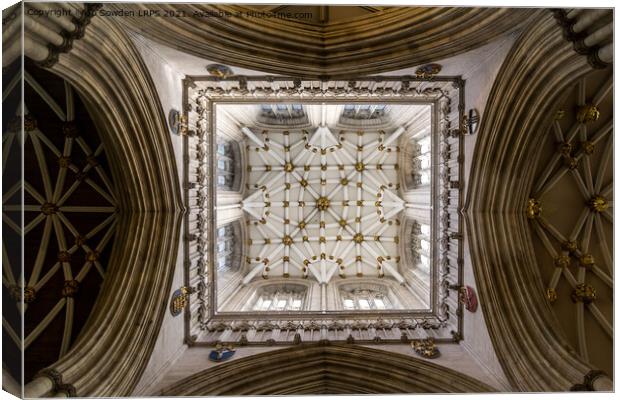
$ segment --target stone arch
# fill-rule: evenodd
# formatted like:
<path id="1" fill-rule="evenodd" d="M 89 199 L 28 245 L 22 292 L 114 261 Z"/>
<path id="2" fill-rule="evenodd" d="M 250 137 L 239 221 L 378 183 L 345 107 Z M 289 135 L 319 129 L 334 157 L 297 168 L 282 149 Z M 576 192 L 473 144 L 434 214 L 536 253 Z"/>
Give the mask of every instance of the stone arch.
<path id="1" fill-rule="evenodd" d="M 552 121 L 560 94 L 591 69 L 585 58 L 578 55 L 564 38 L 551 13 L 539 15 L 528 25 L 509 53 L 499 72 L 488 99 L 474 152 L 464 213 L 466 222 L 473 268 L 481 305 L 494 348 L 508 380 L 515 389 L 527 391 L 565 391 L 580 382 L 592 367 L 582 360 L 562 336 L 560 326 L 544 294 L 545 290 L 537 267 L 525 210 L 533 183 L 536 163 L 531 160 L 538 155 L 542 129 Z"/>
<path id="2" fill-rule="evenodd" d="M 82 38 L 74 41 L 70 52 L 61 54 L 50 70 L 70 82 L 83 98 L 96 126 L 109 159 L 111 173 L 118 186 L 124 188 L 118 195 L 118 231 L 109 262 L 108 276 L 81 335 L 66 355 L 43 371 L 25 387 L 25 397 L 47 396 L 60 392 L 75 396 L 128 396 L 137 383 L 151 356 L 168 303 L 179 243 L 181 218 L 183 211 L 178 175 L 170 137 L 157 92 L 144 62 L 124 30 L 112 18 L 93 18 Z"/>
<path id="3" fill-rule="evenodd" d="M 300 345 L 294 348 L 288 348 L 255 355 L 229 362 L 219 367 L 201 371 L 170 386 L 162 391 L 163 396 L 252 395 L 333 394 L 412 393 L 483 392 L 494 391 L 490 386 L 453 370 L 416 358 L 383 350 L 353 345 Z"/>

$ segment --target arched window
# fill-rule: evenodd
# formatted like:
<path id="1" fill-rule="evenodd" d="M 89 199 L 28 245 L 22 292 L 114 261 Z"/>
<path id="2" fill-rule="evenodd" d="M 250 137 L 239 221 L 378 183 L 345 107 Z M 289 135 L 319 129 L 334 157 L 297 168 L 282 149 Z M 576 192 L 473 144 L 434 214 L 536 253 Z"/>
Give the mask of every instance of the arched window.
<path id="1" fill-rule="evenodd" d="M 217 271 L 220 273 L 239 270 L 240 259 L 235 248 L 238 241 L 235 234 L 235 230 L 232 224 L 228 224 L 228 225 L 218 228 L 217 233 L 217 246 L 216 250 L 217 256 Z"/>
<path id="2" fill-rule="evenodd" d="M 412 259 L 416 262 L 416 266 L 418 269 L 428 273 L 430 269 L 431 247 L 431 238 L 430 240 L 431 230 L 430 225 L 426 224 L 422 224 L 415 221 L 412 226 L 411 239 L 411 245 Z"/>
<path id="3" fill-rule="evenodd" d="M 419 141 L 414 142 L 413 165 L 412 171 L 413 179 L 413 187 L 425 186 L 430 184 L 431 176 L 431 136 L 426 136 Z"/>
<path id="4" fill-rule="evenodd" d="M 273 285 L 259 289 L 259 290 L 254 298 L 254 302 L 252 306 L 252 310 L 257 311 L 298 311 L 304 309 L 305 301 L 307 290 L 304 286 L 298 285 Z"/>
<path id="5" fill-rule="evenodd" d="M 390 309 L 394 308 L 392 303 L 387 293 L 387 290 L 379 290 L 367 288 L 357 288 L 355 289 L 341 289 L 340 294 L 343 307 L 346 310 L 377 310 Z"/>
<path id="6" fill-rule="evenodd" d="M 229 141 L 222 141 L 217 143 L 217 187 L 227 190 L 233 190 L 235 181 L 235 152 L 233 148 L 233 143 Z"/>

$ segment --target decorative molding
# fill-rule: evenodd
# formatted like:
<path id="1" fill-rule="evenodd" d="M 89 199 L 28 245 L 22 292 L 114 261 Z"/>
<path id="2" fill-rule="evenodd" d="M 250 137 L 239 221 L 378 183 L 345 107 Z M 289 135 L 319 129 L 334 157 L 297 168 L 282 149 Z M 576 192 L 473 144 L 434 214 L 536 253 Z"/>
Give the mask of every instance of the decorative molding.
<path id="1" fill-rule="evenodd" d="M 195 268 L 200 279 L 195 303 L 190 306 L 192 312 L 186 313 L 186 338 L 197 335 L 206 342 L 225 341 L 233 333 L 240 340 L 243 329 L 235 328 L 236 321 L 256 318 L 246 313 L 218 313 L 212 300 L 216 291 L 213 275 L 214 248 L 198 244 L 190 254 L 189 248 L 199 239 L 208 244 L 213 231 L 215 186 L 213 176 L 215 157 L 208 157 L 213 152 L 214 130 L 213 102 L 220 103 L 286 101 L 323 102 L 354 101 L 391 102 L 409 101 L 435 104 L 437 112 L 437 130 L 436 154 L 445 153 L 441 160 L 437 176 L 443 177 L 436 184 L 437 193 L 448 193 L 453 203 L 444 203 L 439 224 L 435 229 L 442 239 L 436 258 L 440 261 L 432 278 L 438 282 L 438 290 L 433 291 L 433 307 L 431 312 L 402 313 L 397 310 L 385 310 L 381 312 L 383 318 L 392 318 L 392 325 L 402 323 L 405 319 L 413 317 L 415 328 L 437 330 L 436 337 L 453 341 L 452 331 L 461 332 L 462 317 L 457 292 L 445 289 L 452 281 L 462 282 L 462 265 L 458 261 L 462 256 L 462 224 L 456 211 L 461 204 L 460 187 L 451 185 L 454 179 L 462 180 L 460 151 L 463 137 L 451 137 L 450 128 L 459 126 L 463 109 L 464 81 L 458 77 L 437 76 L 427 79 L 410 76 L 398 76 L 350 78 L 346 86 L 338 86 L 336 82 L 306 81 L 298 78 L 277 76 L 237 76 L 226 78 L 202 76 L 185 79 L 183 98 L 189 103 L 187 119 L 190 130 L 195 128 L 196 136 L 186 138 L 186 161 L 189 167 L 185 178 L 187 216 L 186 221 L 186 237 L 192 238 L 185 254 L 186 276 Z M 326 328 L 334 321 L 348 319 L 355 320 L 361 329 L 368 331 L 379 319 L 363 313 L 337 312 L 332 316 L 304 311 L 302 320 L 322 320 Z M 299 320 L 299 313 L 292 314 L 280 313 L 276 316 L 267 313 L 261 318 L 276 326 L 286 321 L 286 317 Z M 382 341 L 400 343 L 401 333 L 382 335 Z M 307 333 L 313 331 L 312 322 L 301 321 L 300 328 Z M 293 343 L 294 334 L 276 342 Z M 303 336 L 304 342 L 310 340 L 319 340 L 317 335 Z M 385 84 L 368 86 L 367 81 Z M 451 105 L 457 104 L 459 109 L 454 110 Z M 248 336 L 249 343 L 257 343 Z M 362 335 L 357 340 L 367 340 Z M 346 341 L 347 334 L 341 340 Z"/>

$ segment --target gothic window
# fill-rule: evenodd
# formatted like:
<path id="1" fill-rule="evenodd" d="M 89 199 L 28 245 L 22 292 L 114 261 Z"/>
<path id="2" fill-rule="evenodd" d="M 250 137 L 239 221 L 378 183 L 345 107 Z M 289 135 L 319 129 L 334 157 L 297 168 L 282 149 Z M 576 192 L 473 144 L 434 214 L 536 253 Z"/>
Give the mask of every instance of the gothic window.
<path id="1" fill-rule="evenodd" d="M 260 290 L 255 298 L 254 304 L 252 308 L 256 311 L 295 311 L 302 310 L 304 304 L 304 300 L 306 296 L 306 289 L 300 286 L 298 287 L 269 286 Z"/>
<path id="2" fill-rule="evenodd" d="M 233 190 L 235 170 L 235 154 L 233 150 L 233 146 L 231 142 L 225 141 L 227 142 L 221 142 L 217 144 L 217 187 L 227 190 Z"/>
<path id="3" fill-rule="evenodd" d="M 301 118 L 305 116 L 305 113 L 301 104 L 262 104 L 261 107 L 261 117 L 281 120 L 295 118 Z"/>
<path id="4" fill-rule="evenodd" d="M 237 241 L 232 223 L 217 229 L 217 246 L 216 250 L 217 258 L 217 268 L 218 272 L 224 272 L 236 270 L 239 266 L 239 262 L 236 262 L 235 251 L 235 246 Z"/>
<path id="5" fill-rule="evenodd" d="M 385 105 L 374 105 L 363 104 L 359 105 L 345 105 L 344 110 L 342 116 L 346 118 L 357 119 L 371 119 L 380 118 L 385 115 L 386 107 Z"/>
<path id="6" fill-rule="evenodd" d="M 416 221 L 413 225 L 411 235 L 411 246 L 412 258 L 417 265 L 417 269 L 427 272 L 430 270 L 431 243 L 430 238 L 430 225 L 426 224 L 421 224 Z"/>
<path id="7" fill-rule="evenodd" d="M 340 293 L 344 310 L 379 310 L 392 308 L 391 300 L 390 302 L 386 291 L 370 289 L 356 289 L 352 290 L 341 290 Z"/>
<path id="8" fill-rule="evenodd" d="M 430 184 L 431 174 L 431 136 L 425 136 L 424 138 L 414 143 L 413 166 L 412 170 L 414 187 L 423 186 Z"/>

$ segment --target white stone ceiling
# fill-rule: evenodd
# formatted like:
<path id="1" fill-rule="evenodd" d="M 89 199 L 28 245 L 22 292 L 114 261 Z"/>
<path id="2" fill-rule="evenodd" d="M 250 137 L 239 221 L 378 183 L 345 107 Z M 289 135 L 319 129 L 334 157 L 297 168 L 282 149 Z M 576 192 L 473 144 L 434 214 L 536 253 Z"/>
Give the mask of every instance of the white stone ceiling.
<path id="1" fill-rule="evenodd" d="M 297 106 L 271 105 L 218 105 L 217 113 L 236 119 L 245 137 L 246 187 L 242 207 L 245 213 L 248 237 L 245 257 L 248 268 L 243 280 L 244 284 L 270 277 L 306 277 L 325 284 L 334 279 L 365 277 L 385 278 L 404 283 L 401 263 L 400 222 L 406 203 L 400 196 L 400 177 L 399 170 L 400 140 L 407 128 L 373 118 L 377 109 L 388 115 L 391 110 L 403 120 L 402 111 L 406 110 L 411 122 L 419 112 L 428 112 L 428 105 L 370 105 L 368 112 L 363 110 L 358 126 L 344 125 L 342 116 L 346 104 L 303 104 L 305 119 L 297 115 L 289 121 L 302 121 L 301 125 L 288 125 L 280 120 L 277 125 L 255 124 L 256 115 L 265 110 L 271 115 L 289 115 Z M 353 106 L 357 113 L 368 105 L 358 105 Z M 368 127 L 369 120 L 375 123 Z"/>

